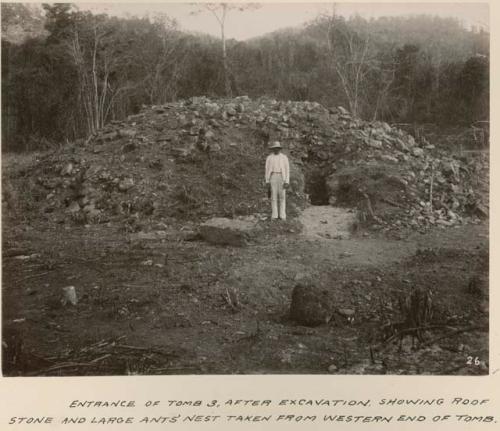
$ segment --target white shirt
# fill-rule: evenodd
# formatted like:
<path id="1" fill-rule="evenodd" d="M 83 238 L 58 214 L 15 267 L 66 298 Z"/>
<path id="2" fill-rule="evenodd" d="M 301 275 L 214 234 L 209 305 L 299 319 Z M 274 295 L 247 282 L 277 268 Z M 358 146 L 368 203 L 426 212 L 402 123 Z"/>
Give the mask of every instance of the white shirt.
<path id="1" fill-rule="evenodd" d="M 288 157 L 281 153 L 276 154 L 271 154 L 266 158 L 265 179 L 266 183 L 270 183 L 270 178 L 272 173 L 281 173 L 282 176 L 285 183 L 289 183 L 289 164 Z"/>

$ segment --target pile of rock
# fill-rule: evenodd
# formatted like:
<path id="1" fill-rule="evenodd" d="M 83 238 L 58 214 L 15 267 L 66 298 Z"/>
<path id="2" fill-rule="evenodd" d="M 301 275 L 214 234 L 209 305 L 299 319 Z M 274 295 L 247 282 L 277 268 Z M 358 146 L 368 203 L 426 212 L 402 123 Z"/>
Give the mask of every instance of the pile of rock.
<path id="1" fill-rule="evenodd" d="M 303 174 L 318 168 L 327 180 L 331 203 L 362 208 L 377 225 L 388 228 L 403 225 L 419 227 L 435 224 L 449 225 L 462 222 L 465 216 L 487 216 L 487 180 L 484 173 L 488 161 L 475 158 L 463 159 L 442 153 L 425 141 L 418 142 L 410 135 L 383 122 L 365 122 L 352 116 L 342 107 L 328 109 L 315 102 L 282 102 L 265 98 L 253 100 L 244 96 L 230 99 L 214 99 L 199 97 L 159 106 L 146 107 L 138 114 L 129 116 L 126 121 L 113 121 L 86 141 L 80 140 L 43 158 L 26 176 L 35 179 L 34 192 L 45 216 L 62 222 L 71 220 L 84 223 L 95 223 L 113 220 L 125 221 L 127 226 L 137 230 L 150 219 L 177 219 L 198 221 L 214 217 L 234 218 L 267 212 L 268 204 L 263 183 L 263 168 L 269 140 L 277 139 L 283 142 L 292 163 L 289 199 L 291 216 L 307 204 Z"/>

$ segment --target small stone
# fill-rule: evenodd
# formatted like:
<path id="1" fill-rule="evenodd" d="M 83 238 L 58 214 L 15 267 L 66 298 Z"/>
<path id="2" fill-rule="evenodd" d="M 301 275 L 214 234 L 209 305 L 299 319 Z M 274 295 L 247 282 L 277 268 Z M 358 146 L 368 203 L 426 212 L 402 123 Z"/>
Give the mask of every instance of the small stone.
<path id="1" fill-rule="evenodd" d="M 221 151 L 221 147 L 218 143 L 214 143 L 209 145 L 209 150 L 212 152 L 217 152 Z"/>
<path id="2" fill-rule="evenodd" d="M 424 154 L 424 150 L 422 148 L 416 147 L 412 150 L 413 155 L 417 157 L 422 157 Z"/>
<path id="3" fill-rule="evenodd" d="M 103 152 L 105 149 L 103 145 L 96 145 L 93 150 L 93 153 L 96 154 Z"/>
<path id="4" fill-rule="evenodd" d="M 63 287 L 63 297 L 61 301 L 63 305 L 63 306 L 69 303 L 70 304 L 74 306 L 77 305 L 78 299 L 77 301 L 77 296 L 75 287 L 73 286 L 66 286 L 68 287 Z"/>
<path id="5" fill-rule="evenodd" d="M 370 147 L 379 149 L 382 148 L 383 145 L 381 141 L 373 139 L 370 139 L 367 143 Z"/>
<path id="6" fill-rule="evenodd" d="M 343 116 L 349 116 L 349 112 L 343 107 L 342 106 L 338 106 L 337 109 Z"/>
<path id="7" fill-rule="evenodd" d="M 61 171 L 61 175 L 63 176 L 67 176 L 71 175 L 74 169 L 74 165 L 72 163 L 68 163 L 66 166 L 65 165 Z"/>
<path id="8" fill-rule="evenodd" d="M 343 316 L 348 317 L 346 318 L 353 317 L 355 313 L 355 312 L 353 309 L 341 308 L 342 309 L 338 309 L 338 313 Z"/>
<path id="9" fill-rule="evenodd" d="M 133 179 L 129 178 L 127 178 L 122 180 L 121 180 L 118 185 L 118 189 L 121 191 L 126 191 L 130 189 L 134 186 L 134 182 Z"/>
<path id="10" fill-rule="evenodd" d="M 335 365 L 333 364 L 328 367 L 328 372 L 332 374 L 337 372 L 338 371 L 338 367 Z"/>
<path id="11" fill-rule="evenodd" d="M 67 211 L 71 213 L 75 213 L 79 211 L 80 210 L 80 206 L 77 201 L 73 201 L 68 207 Z"/>
<path id="12" fill-rule="evenodd" d="M 91 207 L 86 214 L 87 214 L 87 220 L 94 222 L 98 222 L 100 218 L 101 214 L 101 212 L 100 210 L 93 207 L 93 204 Z"/>
<path id="13" fill-rule="evenodd" d="M 231 116 L 235 116 L 237 114 L 236 105 L 232 104 L 230 104 L 226 106 L 226 111 L 227 115 Z"/>

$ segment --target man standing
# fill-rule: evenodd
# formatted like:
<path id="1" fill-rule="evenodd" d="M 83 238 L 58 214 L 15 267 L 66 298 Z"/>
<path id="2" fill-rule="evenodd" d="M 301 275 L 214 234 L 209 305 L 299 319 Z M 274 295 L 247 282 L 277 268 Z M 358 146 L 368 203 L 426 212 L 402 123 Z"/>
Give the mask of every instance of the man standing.
<path id="1" fill-rule="evenodd" d="M 272 153 L 266 158 L 265 179 L 269 191 L 270 188 L 272 213 L 271 218 L 274 220 L 279 219 L 286 220 L 286 191 L 289 186 L 289 162 L 287 156 L 281 153 L 281 143 L 275 140 L 270 147 Z M 279 212 L 278 209 L 278 199 L 279 201 Z"/>

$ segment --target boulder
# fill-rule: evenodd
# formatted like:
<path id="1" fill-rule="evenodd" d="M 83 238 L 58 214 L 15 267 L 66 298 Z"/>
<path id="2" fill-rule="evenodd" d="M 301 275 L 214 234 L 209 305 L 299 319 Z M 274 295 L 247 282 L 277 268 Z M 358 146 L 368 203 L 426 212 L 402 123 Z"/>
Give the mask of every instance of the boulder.
<path id="1" fill-rule="evenodd" d="M 200 235 L 203 240 L 212 244 L 238 246 L 245 246 L 252 230 L 255 226 L 255 222 L 250 221 L 224 218 L 211 218 L 200 226 Z"/>
<path id="2" fill-rule="evenodd" d="M 332 316 L 332 312 L 326 292 L 319 289 L 309 284 L 303 283 L 299 283 L 293 288 L 292 297 L 290 308 L 290 318 L 301 325 L 308 326 L 318 326 L 329 322 Z"/>

